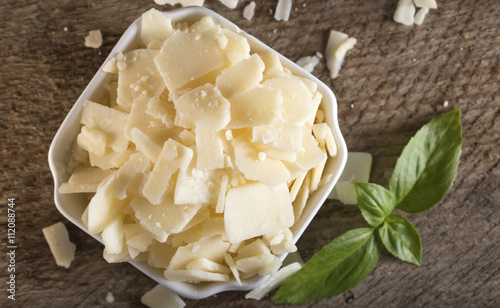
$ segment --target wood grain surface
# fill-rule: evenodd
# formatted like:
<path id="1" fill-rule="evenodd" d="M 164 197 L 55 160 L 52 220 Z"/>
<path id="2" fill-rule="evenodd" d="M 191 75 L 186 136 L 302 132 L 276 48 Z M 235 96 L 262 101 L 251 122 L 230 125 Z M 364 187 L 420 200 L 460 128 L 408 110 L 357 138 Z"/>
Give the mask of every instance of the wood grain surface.
<path id="1" fill-rule="evenodd" d="M 449 194 L 429 212 L 409 216 L 423 239 L 423 258 L 421 267 L 404 264 L 384 252 L 375 270 L 360 285 L 337 297 L 295 307 L 496 307 L 500 306 L 500 167 L 500 90 L 500 3 L 496 0 L 458 0 L 438 1 L 439 8 L 430 12 L 421 26 L 404 26 L 391 20 L 398 0 L 340 0 L 330 1 L 294 0 L 289 22 L 277 22 L 270 13 L 276 6 L 276 0 L 258 0 L 254 19 L 248 22 L 241 17 L 248 0 L 241 1 L 236 9 L 230 10 L 214 0 L 207 0 L 205 6 L 216 11 L 292 60 L 324 51 L 330 28 L 344 32 L 358 40 L 355 48 L 348 53 L 338 79 L 331 80 L 324 60 L 312 72 L 334 90 L 338 100 L 340 126 L 350 151 L 370 152 L 374 157 L 371 181 L 386 186 L 397 158 L 409 138 L 430 119 L 453 108 L 461 109 L 464 141 L 458 176 Z M 128 264 L 108 264 L 102 257 L 102 246 L 68 221 L 57 211 L 53 201 L 53 183 L 47 161 L 47 153 L 52 139 L 65 116 L 129 24 L 151 7 L 170 11 L 171 6 L 158 6 L 151 0 L 85 0 L 3 0 L 0 6 L 0 142 L 1 146 L 0 209 L 0 307 L 141 307 L 140 297 L 156 283 Z M 306 260 L 336 236 L 363 223 L 357 207 L 346 207 L 335 201 L 327 201 L 297 244 L 301 254 Z M 68 228 L 71 240 L 77 245 L 76 258 L 69 269 L 56 266 L 41 229 L 61 220 Z M 7 299 L 7 198 L 16 198 L 16 290 L 16 302 Z M 245 300 L 243 292 L 227 292 L 201 300 L 186 300 L 187 307 L 275 307 L 268 297 L 261 301 Z M 92 29 L 100 29 L 105 40 L 100 49 L 85 48 L 84 37 Z M 104 299 L 109 290 L 117 300 L 109 305 Z"/>

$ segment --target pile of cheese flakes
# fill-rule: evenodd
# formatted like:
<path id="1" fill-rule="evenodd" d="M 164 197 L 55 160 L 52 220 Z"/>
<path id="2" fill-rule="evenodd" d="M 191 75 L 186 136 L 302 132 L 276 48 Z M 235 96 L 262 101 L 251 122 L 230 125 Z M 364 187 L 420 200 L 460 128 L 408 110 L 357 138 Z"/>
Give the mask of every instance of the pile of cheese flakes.
<path id="1" fill-rule="evenodd" d="M 217 24 L 211 17 L 205 17 L 190 25 L 186 23 L 173 23 L 169 16 L 153 9 L 143 14 L 140 33 L 142 48 L 117 55 L 102 68 L 113 75 L 113 81 L 107 85 L 109 96 L 101 102 L 86 101 L 83 106 L 80 131 L 69 164 L 72 174 L 67 182 L 60 186 L 60 193 L 90 193 L 92 197 L 82 219 L 91 234 L 101 234 L 105 246 L 104 257 L 108 262 L 143 261 L 154 267 L 163 269 L 166 279 L 191 282 L 241 280 L 257 275 L 274 274 L 281 265 L 279 255 L 297 250 L 290 229 L 300 217 L 310 194 L 326 181 L 322 175 L 328 155 L 336 156 L 336 147 L 332 131 L 324 121 L 324 114 L 320 107 L 322 97 L 315 82 L 292 74 L 281 62 L 275 52 L 253 53 L 246 38 Z"/>

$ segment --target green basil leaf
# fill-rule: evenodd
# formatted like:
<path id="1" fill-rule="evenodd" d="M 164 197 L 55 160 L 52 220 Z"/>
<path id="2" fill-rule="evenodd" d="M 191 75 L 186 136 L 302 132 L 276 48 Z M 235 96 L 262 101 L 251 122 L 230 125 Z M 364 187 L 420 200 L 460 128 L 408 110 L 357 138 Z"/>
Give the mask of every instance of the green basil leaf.
<path id="1" fill-rule="evenodd" d="M 460 120 L 460 112 L 457 108 L 432 120 L 421 128 L 406 146 L 398 160 L 390 181 L 390 189 L 396 196 L 397 208 L 409 213 L 417 213 L 430 209 L 441 200 L 451 187 L 456 177 L 462 145 L 462 128 Z"/>
<path id="2" fill-rule="evenodd" d="M 376 227 L 383 223 L 385 219 L 392 211 L 395 205 L 395 198 L 392 192 L 379 185 L 370 183 L 356 183 L 354 184 L 356 191 L 358 205 L 365 220 L 374 227 Z"/>
<path id="3" fill-rule="evenodd" d="M 349 231 L 334 240 L 324 247 L 307 262 L 305 263 L 304 267 L 285 281 L 273 298 L 273 301 L 281 303 L 301 303 L 314 301 L 329 297 L 333 297 L 350 289 L 360 283 L 375 267 L 378 261 L 380 253 L 380 248 L 375 236 L 374 229 L 364 228 Z"/>
<path id="4" fill-rule="evenodd" d="M 421 263 L 422 249 L 420 236 L 414 226 L 404 217 L 400 215 L 392 214 L 387 217 L 385 222 L 379 229 L 379 234 L 382 241 L 387 250 L 400 260 L 420 266 Z"/>

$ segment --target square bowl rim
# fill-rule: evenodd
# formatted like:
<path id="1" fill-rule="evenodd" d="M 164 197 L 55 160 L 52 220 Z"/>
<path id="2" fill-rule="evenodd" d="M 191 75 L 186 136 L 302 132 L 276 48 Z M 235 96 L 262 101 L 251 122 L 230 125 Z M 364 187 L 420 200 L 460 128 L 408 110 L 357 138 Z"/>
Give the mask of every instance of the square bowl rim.
<path id="1" fill-rule="evenodd" d="M 309 200 L 306 206 L 310 210 L 305 220 L 297 222 L 292 228 L 294 244 L 298 240 L 320 208 L 340 176 L 345 166 L 347 158 L 347 147 L 339 127 L 337 111 L 337 102 L 332 90 L 316 77 L 306 71 L 296 64 L 256 38 L 242 30 L 233 23 L 224 17 L 207 8 L 192 6 L 161 12 L 172 18 L 173 22 L 191 21 L 198 20 L 204 16 L 209 16 L 222 26 L 238 33 L 247 39 L 252 48 L 250 52 L 263 51 L 271 51 L 277 54 L 283 65 L 291 70 L 293 74 L 310 79 L 318 85 L 318 89 L 323 95 L 322 105 L 326 98 L 330 103 L 328 108 L 330 112 L 325 112 L 327 122 L 332 130 L 337 145 L 336 170 L 328 182 L 315 192 L 316 196 L 314 204 L 311 209 Z M 54 199 L 56 207 L 62 215 L 85 232 L 88 233 L 88 229 L 82 224 L 80 217 L 75 217 L 61 199 L 61 195 L 58 190 L 64 178 L 68 176 L 60 162 L 61 154 L 59 150 L 63 139 L 69 140 L 67 135 L 66 128 L 74 124 L 74 120 L 79 119 L 84 102 L 96 92 L 97 87 L 102 87 L 102 81 L 108 75 L 102 69 L 104 65 L 118 53 L 129 51 L 131 43 L 131 38 L 137 41 L 142 15 L 133 22 L 122 35 L 108 56 L 79 97 L 63 121 L 54 137 L 49 149 L 48 158 L 49 165 L 54 181 Z M 165 280 L 159 269 L 155 269 L 143 262 L 128 262 L 157 282 L 184 297 L 192 299 L 201 299 L 225 291 L 244 291 L 252 289 L 264 282 L 269 276 L 258 276 L 251 279 L 242 280 L 242 286 L 232 280 L 225 282 L 213 282 L 197 284 Z M 90 235 L 97 240 L 102 243 L 101 235 Z M 279 257 L 283 261 L 287 254 L 283 254 Z"/>

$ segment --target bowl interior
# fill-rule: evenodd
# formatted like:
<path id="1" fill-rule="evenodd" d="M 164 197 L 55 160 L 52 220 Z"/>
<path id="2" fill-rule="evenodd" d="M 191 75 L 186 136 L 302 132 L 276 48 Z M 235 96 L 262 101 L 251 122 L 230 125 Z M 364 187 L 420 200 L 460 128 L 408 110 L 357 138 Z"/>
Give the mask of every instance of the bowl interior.
<path id="1" fill-rule="evenodd" d="M 80 120 L 83 103 L 87 100 L 100 101 L 104 98 L 106 91 L 103 85 L 111 80 L 111 74 L 105 73 L 101 67 L 80 96 L 70 111 L 57 132 L 49 149 L 49 165 L 54 179 L 55 187 L 54 196 L 56 207 L 65 217 L 84 231 L 88 233 L 87 227 L 83 224 L 81 217 L 89 202 L 82 194 L 59 194 L 58 187 L 69 178 L 67 167 L 75 139 L 81 129 Z M 337 104 L 334 94 L 325 84 L 282 55 L 278 54 L 283 64 L 287 67 L 296 75 L 309 78 L 318 84 L 318 89 L 323 95 L 322 108 L 325 113 L 325 120 L 331 128 L 338 148 L 338 155 L 334 158 L 329 158 L 324 170 L 324 176 L 331 175 L 330 180 L 311 195 L 300 219 L 291 229 L 294 237 L 294 243 L 298 240 L 321 206 L 337 181 L 345 165 L 347 157 L 347 149 L 338 124 L 337 113 Z M 264 281 L 268 277 L 257 277 L 243 280 L 240 286 L 235 280 L 227 282 L 215 282 L 194 284 L 182 282 L 169 281 L 164 278 L 162 270 L 154 268 L 143 262 L 131 262 L 131 264 L 158 282 L 182 296 L 187 298 L 198 299 L 204 298 L 223 291 L 234 290 L 249 290 L 254 288 Z M 194 22 L 204 16 L 211 16 L 222 26 L 237 32 L 248 39 L 252 52 L 270 51 L 272 49 L 252 36 L 240 30 L 237 26 L 226 19 L 210 10 L 200 7 L 188 7 L 169 11 L 164 13 L 172 18 L 173 22 Z M 140 28 L 141 18 L 137 18 L 124 33 L 104 63 L 119 53 L 135 49 L 140 46 Z M 102 243 L 101 237 L 97 234 L 94 238 Z M 287 255 L 281 255 L 282 261 Z"/>

